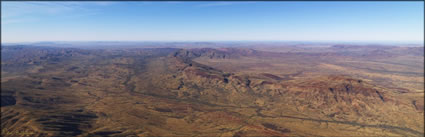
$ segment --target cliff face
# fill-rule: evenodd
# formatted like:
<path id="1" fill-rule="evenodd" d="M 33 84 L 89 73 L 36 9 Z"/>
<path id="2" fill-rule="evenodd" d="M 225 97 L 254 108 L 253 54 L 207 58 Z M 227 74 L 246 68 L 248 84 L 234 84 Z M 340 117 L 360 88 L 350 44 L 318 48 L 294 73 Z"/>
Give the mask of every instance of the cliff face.
<path id="1" fill-rule="evenodd" d="M 240 94 L 237 96 L 250 96 L 254 98 L 267 96 L 269 99 L 274 98 L 278 98 L 281 96 L 291 96 L 295 98 L 307 100 L 311 103 L 321 108 L 330 107 L 340 103 L 347 104 L 357 104 L 357 107 L 363 107 L 373 104 L 381 104 L 393 101 L 392 97 L 386 94 L 384 88 L 377 89 L 371 84 L 360 79 L 353 79 L 348 76 L 336 75 L 318 77 L 308 80 L 301 80 L 288 82 L 277 76 L 265 73 L 256 75 L 247 76 L 230 73 L 226 73 L 216 69 L 191 61 L 190 58 L 194 58 L 193 54 L 198 56 L 195 57 L 202 57 L 210 54 L 197 54 L 186 51 L 183 52 L 181 51 L 175 53 L 172 59 L 179 63 L 169 63 L 174 65 L 168 66 L 177 68 L 176 75 L 185 81 L 185 83 L 191 83 L 199 86 L 200 87 L 207 87 L 216 88 L 215 91 L 219 90 L 223 92 L 222 98 L 232 98 L 226 95 L 229 93 Z M 208 50 L 203 50 L 203 53 L 208 53 L 213 52 Z M 186 86 L 180 84 L 179 89 Z M 257 79 L 260 77 L 266 77 L 263 79 Z M 249 77 L 257 77 L 253 79 Z M 202 93 L 206 91 L 198 91 Z M 221 102 L 225 104 L 229 102 Z"/>

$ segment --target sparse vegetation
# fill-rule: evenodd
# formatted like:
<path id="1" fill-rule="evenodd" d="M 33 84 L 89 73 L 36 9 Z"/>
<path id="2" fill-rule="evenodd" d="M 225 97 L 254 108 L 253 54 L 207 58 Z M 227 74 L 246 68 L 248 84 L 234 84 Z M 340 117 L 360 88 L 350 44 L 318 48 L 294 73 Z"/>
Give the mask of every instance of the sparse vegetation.
<path id="1" fill-rule="evenodd" d="M 146 48 L 113 50 L 95 49 L 79 49 L 27 46 L 12 46 L 2 47 L 2 57 L 1 116 L 2 136 L 64 136 L 347 136 L 423 136 L 424 132 L 423 48 L 386 47 L 337 45 L 332 47 L 312 49 L 289 47 L 272 48 L 273 52 L 264 47 L 214 49 L 210 48 L 190 49 L 164 48 Z M 295 52 L 287 53 L 288 49 Z"/>

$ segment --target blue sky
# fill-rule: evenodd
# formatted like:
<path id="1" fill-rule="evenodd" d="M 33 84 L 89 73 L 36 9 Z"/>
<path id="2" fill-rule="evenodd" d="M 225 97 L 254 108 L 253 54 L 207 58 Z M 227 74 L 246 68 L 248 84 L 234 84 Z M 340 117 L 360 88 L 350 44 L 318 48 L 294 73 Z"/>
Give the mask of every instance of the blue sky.
<path id="1" fill-rule="evenodd" d="M 352 41 L 410 41 L 423 42 L 424 34 L 424 2 L 1 2 L 1 34 L 2 42 L 27 42 L 50 41 L 242 41 L 246 40 L 253 41 Z"/>

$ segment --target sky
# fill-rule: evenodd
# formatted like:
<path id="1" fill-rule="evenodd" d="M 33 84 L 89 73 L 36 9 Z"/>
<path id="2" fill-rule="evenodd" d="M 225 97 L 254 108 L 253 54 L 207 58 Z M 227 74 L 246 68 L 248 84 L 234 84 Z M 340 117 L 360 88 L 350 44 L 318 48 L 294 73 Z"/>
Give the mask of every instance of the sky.
<path id="1" fill-rule="evenodd" d="M 242 1 L 238 2 L 146 2 L 81 2 L 5 2 L 1 1 L 1 37 L 2 43 L 11 42 L 69 41 L 392 41 L 396 42 L 405 41 L 424 42 L 424 2 L 418 2 L 350 2 L 346 1 L 336 2 L 247 2 Z"/>

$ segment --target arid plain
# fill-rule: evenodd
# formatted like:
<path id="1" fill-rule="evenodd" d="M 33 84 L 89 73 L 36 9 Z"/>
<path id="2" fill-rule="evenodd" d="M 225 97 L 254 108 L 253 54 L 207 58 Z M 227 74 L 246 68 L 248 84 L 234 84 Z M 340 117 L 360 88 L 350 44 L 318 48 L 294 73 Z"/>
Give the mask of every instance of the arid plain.
<path id="1" fill-rule="evenodd" d="M 375 45 L 346 45 L 312 46 L 306 45 L 278 46 L 254 45 L 249 46 L 211 47 L 192 46 L 192 47 L 103 49 L 64 48 L 43 46 L 2 46 L 1 77 L 1 135 L 6 137 L 29 136 L 232 136 L 236 137 L 241 136 L 424 136 L 424 47 L 389 46 Z"/>

